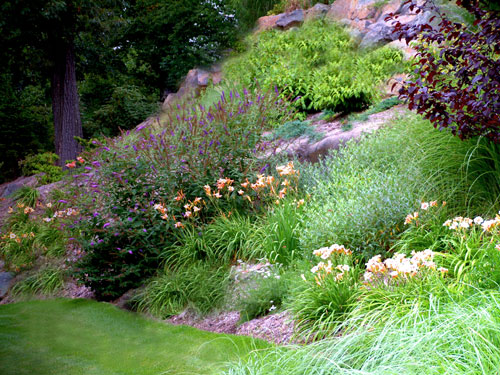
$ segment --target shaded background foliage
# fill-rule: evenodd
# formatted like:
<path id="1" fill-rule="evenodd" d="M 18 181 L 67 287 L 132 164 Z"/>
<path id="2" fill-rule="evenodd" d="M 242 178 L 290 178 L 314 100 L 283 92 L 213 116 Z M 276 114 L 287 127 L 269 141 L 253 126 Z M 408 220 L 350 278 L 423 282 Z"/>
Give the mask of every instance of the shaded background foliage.
<path id="1" fill-rule="evenodd" d="M 48 36 L 59 34 L 74 37 L 77 76 L 84 138 L 117 135 L 120 128 L 129 130 L 157 110 L 157 101 L 170 91 L 175 91 L 180 79 L 193 67 L 213 63 L 221 57 L 224 50 L 231 47 L 239 36 L 238 27 L 251 24 L 273 6 L 275 1 L 259 1 L 259 5 L 251 10 L 240 1 L 215 0 L 211 1 L 165 1 L 139 0 L 47 1 L 28 3 L 18 0 L 4 1 L 0 6 L 0 56 L 2 63 L 0 70 L 0 149 L 2 156 L 0 163 L 0 181 L 12 179 L 21 173 L 17 163 L 30 154 L 53 150 L 53 120 L 51 112 L 50 81 L 51 60 L 53 56 Z M 75 9 L 71 23 L 61 29 L 56 21 L 70 8 Z"/>

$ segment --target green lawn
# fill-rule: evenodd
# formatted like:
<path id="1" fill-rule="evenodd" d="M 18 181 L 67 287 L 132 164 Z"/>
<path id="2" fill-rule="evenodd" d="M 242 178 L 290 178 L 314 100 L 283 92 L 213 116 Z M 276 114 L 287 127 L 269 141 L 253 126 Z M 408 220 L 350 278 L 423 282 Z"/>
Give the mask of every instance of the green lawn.
<path id="1" fill-rule="evenodd" d="M 120 310 L 112 305 L 85 300 L 59 300 L 33 301 L 0 306 L 0 374 L 5 375 L 16 374 L 42 375 L 47 374 L 62 375 L 83 374 L 87 375 L 128 374 L 210 374 L 223 367 L 230 361 L 234 361 L 254 349 L 269 347 L 268 343 L 250 338 L 210 333 L 184 326 L 173 326 L 145 318 L 133 313 Z"/>

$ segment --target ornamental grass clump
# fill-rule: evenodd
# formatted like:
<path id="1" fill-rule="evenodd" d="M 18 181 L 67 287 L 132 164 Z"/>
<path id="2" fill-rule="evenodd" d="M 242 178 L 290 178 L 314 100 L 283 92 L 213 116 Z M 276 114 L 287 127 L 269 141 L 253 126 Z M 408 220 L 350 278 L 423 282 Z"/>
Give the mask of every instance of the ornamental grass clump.
<path id="1" fill-rule="evenodd" d="M 148 125 L 142 125 L 118 138 L 97 142 L 97 149 L 83 155 L 83 162 L 73 177 L 78 187 L 75 201 L 82 213 L 77 226 L 80 232 L 79 240 L 86 254 L 76 266 L 80 280 L 93 289 L 99 299 L 107 300 L 116 298 L 127 290 L 138 286 L 144 278 L 152 276 L 172 245 L 178 241 L 178 232 L 187 227 L 199 229 L 221 213 L 221 208 L 209 203 L 204 187 L 216 181 L 244 181 L 260 170 L 263 174 L 269 167 L 269 160 L 274 155 L 272 143 L 262 140 L 261 134 L 277 121 L 285 121 L 293 116 L 285 101 L 277 97 L 276 93 L 243 92 L 222 93 L 219 102 L 208 108 L 186 103 L 173 108 L 160 119 Z M 179 260 L 167 255 L 170 267 L 175 267 Z M 228 204 L 228 211 L 238 209 Z M 229 186 L 223 185 L 229 191 Z"/>

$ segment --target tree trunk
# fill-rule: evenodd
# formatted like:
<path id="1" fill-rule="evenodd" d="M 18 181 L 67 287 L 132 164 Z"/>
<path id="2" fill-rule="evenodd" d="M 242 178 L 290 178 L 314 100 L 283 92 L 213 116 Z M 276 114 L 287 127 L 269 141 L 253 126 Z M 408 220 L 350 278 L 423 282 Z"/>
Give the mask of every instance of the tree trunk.
<path id="1" fill-rule="evenodd" d="M 59 165 L 64 166 L 68 160 L 74 160 L 82 148 L 74 138 L 83 136 L 79 107 L 75 67 L 75 54 L 73 40 L 66 42 L 61 41 L 60 45 L 55 49 L 54 64 L 54 68 L 52 80 L 52 102 L 55 130 L 55 147 L 56 153 L 59 157 Z"/>

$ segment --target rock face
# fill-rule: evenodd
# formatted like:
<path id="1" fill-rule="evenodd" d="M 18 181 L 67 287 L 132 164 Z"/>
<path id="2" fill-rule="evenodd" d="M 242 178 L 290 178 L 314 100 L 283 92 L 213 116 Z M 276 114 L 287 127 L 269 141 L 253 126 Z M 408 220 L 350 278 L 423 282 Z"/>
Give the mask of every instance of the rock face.
<path id="1" fill-rule="evenodd" d="M 25 186 L 34 187 L 37 185 L 38 180 L 38 176 L 32 176 L 26 177 L 22 176 L 24 177 L 20 177 L 13 181 L 0 185 L 0 198 L 7 198 L 18 190 Z"/>
<path id="2" fill-rule="evenodd" d="M 398 16 L 400 22 L 408 24 L 420 24 L 428 21 L 433 15 L 429 12 L 414 14 L 402 0 L 337 0 L 331 5 L 319 3 L 304 11 L 299 9 L 291 12 L 270 16 L 261 17 L 257 22 L 256 32 L 272 29 L 286 30 L 298 26 L 305 20 L 315 19 L 324 17 L 343 24 L 349 27 L 351 35 L 359 42 L 362 48 L 376 47 L 398 39 L 398 35 L 392 33 L 393 20 L 385 21 L 388 14 L 393 13 Z"/>
<path id="3" fill-rule="evenodd" d="M 405 24 L 420 24 L 428 22 L 433 15 L 431 12 L 427 12 L 416 14 L 409 9 L 408 5 L 403 5 L 405 1 L 397 0 L 336 0 L 330 8 L 327 14 L 327 18 L 343 23 L 360 32 L 362 37 L 360 47 L 365 48 L 376 47 L 398 39 L 398 35 L 392 32 L 392 28 L 394 20 L 385 20 L 391 12 L 398 16 L 398 21 Z"/>
<path id="4" fill-rule="evenodd" d="M 175 102 L 175 101 L 188 95 L 198 95 L 207 87 L 210 82 L 216 84 L 220 83 L 222 78 L 220 66 L 215 65 L 210 70 L 196 69 L 191 69 L 188 73 L 177 92 L 168 95 L 163 104 L 163 109 L 167 108 Z"/>

